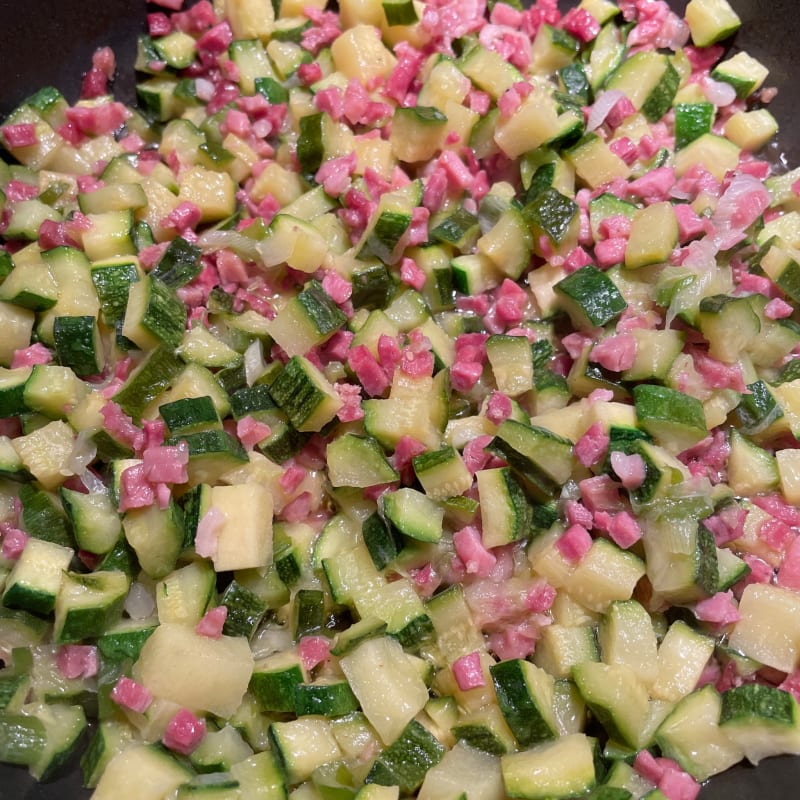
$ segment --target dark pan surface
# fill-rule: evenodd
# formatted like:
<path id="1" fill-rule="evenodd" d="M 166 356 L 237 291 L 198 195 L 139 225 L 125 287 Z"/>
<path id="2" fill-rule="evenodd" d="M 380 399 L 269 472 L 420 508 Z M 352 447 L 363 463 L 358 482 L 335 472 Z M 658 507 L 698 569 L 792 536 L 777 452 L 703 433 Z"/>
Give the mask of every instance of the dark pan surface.
<path id="1" fill-rule="evenodd" d="M 44 85 L 56 85 L 72 103 L 77 99 L 82 75 L 91 65 L 91 53 L 101 45 L 113 46 L 121 73 L 114 86 L 119 99 L 131 103 L 134 93 L 133 66 L 136 35 L 144 29 L 147 9 L 143 0 L 0 0 L 0 117 L 4 116 L 27 96 Z M 797 57 L 800 38 L 800 3 L 796 0 L 733 0 L 733 5 L 743 21 L 743 28 L 731 45 L 734 50 L 745 49 L 771 69 L 768 84 L 780 90 L 770 108 L 780 124 L 779 144 L 771 155 L 773 159 L 784 158 L 791 167 L 800 164 L 800 118 L 796 117 L 800 102 L 800 62 Z M 700 800 L 783 800 L 800 796 L 800 758 L 780 757 L 767 760 L 757 768 L 741 766 L 713 779 L 701 792 Z M 82 788 L 77 766 L 63 778 L 45 785 L 36 785 L 25 770 L 0 764 L 0 800 L 83 800 L 91 794 Z M 685 7 L 685 0 L 669 0 L 678 11 Z"/>

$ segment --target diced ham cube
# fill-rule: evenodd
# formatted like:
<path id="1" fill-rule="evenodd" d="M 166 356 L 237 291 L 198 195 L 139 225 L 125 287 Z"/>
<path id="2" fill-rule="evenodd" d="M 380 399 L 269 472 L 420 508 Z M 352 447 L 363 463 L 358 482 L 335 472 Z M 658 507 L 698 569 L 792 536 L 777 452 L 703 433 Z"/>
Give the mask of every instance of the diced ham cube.
<path id="1" fill-rule="evenodd" d="M 601 422 L 594 422 L 576 443 L 574 449 L 575 456 L 583 466 L 589 467 L 599 462 L 604 456 L 608 448 L 610 442 L 610 438 Z"/>
<path id="2" fill-rule="evenodd" d="M 451 368 L 450 376 L 451 384 L 456 391 L 466 392 L 473 388 L 480 378 L 483 372 L 483 368 L 481 364 L 469 361 L 457 361 Z"/>
<path id="3" fill-rule="evenodd" d="M 390 384 L 390 379 L 383 367 L 378 362 L 370 350 L 364 345 L 358 345 L 350 350 L 348 354 L 348 364 L 359 380 L 366 394 L 373 397 L 382 395 L 388 388 Z"/>
<path id="4" fill-rule="evenodd" d="M 358 385 L 344 382 L 339 382 L 335 384 L 335 389 L 343 403 L 337 414 L 338 419 L 342 422 L 353 422 L 364 418 L 364 411 L 361 405 L 361 389 Z"/>
<path id="5" fill-rule="evenodd" d="M 459 688 L 463 691 L 467 691 L 471 689 L 482 687 L 486 685 L 485 678 L 483 673 L 479 651 L 475 651 L 457 659 L 452 666 L 453 673 Z"/>
<path id="6" fill-rule="evenodd" d="M 132 114 L 122 103 L 111 101 L 92 106 L 74 106 L 67 109 L 66 114 L 67 120 L 75 125 L 78 130 L 85 135 L 96 136 L 112 133 L 121 127 Z"/>
<path id="7" fill-rule="evenodd" d="M 401 475 L 402 482 L 408 484 L 412 483 L 414 479 L 414 474 L 412 461 L 414 457 L 424 453 L 427 449 L 426 445 L 413 437 L 406 435 L 402 435 L 398 442 L 391 460 L 394 467 Z"/>
<path id="8" fill-rule="evenodd" d="M 609 112 L 606 118 L 606 124 L 613 130 L 619 127 L 625 119 L 636 113 L 636 109 L 628 97 L 621 97 L 615 104 Z"/>
<path id="9" fill-rule="evenodd" d="M 569 527 L 559 538 L 554 545 L 565 559 L 573 563 L 577 563 L 584 557 L 591 547 L 592 543 L 592 539 L 590 534 L 585 528 L 580 525 L 574 524 Z"/>
<path id="10" fill-rule="evenodd" d="M 227 618 L 228 610 L 226 606 L 221 605 L 212 608 L 207 611 L 195 627 L 196 633 L 202 636 L 217 639 L 222 636 L 223 629 Z"/>
<path id="11" fill-rule="evenodd" d="M 162 12 L 155 12 L 147 15 L 148 32 L 150 36 L 155 37 L 164 36 L 172 31 L 172 24 L 168 15 Z"/>
<path id="12" fill-rule="evenodd" d="M 501 631 L 492 633 L 489 637 L 489 646 L 501 660 L 520 658 L 524 659 L 533 653 L 540 635 L 541 624 L 536 618 L 507 625 Z"/>
<path id="13" fill-rule="evenodd" d="M 215 25 L 207 30 L 197 41 L 197 49 L 208 53 L 219 54 L 225 52 L 233 39 L 233 35 L 229 22 L 225 21 Z"/>
<path id="14" fill-rule="evenodd" d="M 38 141 L 35 125 L 32 123 L 19 123 L 17 124 L 8 124 L 0 127 L 0 131 L 6 143 L 10 147 L 23 147 L 36 145 Z"/>
<path id="15" fill-rule="evenodd" d="M 473 475 L 479 470 L 485 467 L 493 456 L 485 449 L 493 437 L 489 435 L 481 435 L 469 441 L 465 446 L 463 450 L 463 460 L 469 472 Z"/>
<path id="16" fill-rule="evenodd" d="M 139 713 L 144 713 L 153 701 L 153 697 L 147 688 L 131 679 L 125 676 L 121 676 L 111 691 L 111 699 L 119 706 L 133 711 Z"/>
<path id="17" fill-rule="evenodd" d="M 556 596 L 556 589 L 543 579 L 537 579 L 528 592 L 525 598 L 525 606 L 531 613 L 538 614 L 544 614 L 551 608 Z"/>
<path id="18" fill-rule="evenodd" d="M 330 652 L 331 640 L 323 636 L 305 636 L 300 639 L 298 647 L 300 658 L 303 665 L 306 670 L 310 670 L 326 661 L 330 658 Z"/>
<path id="19" fill-rule="evenodd" d="M 577 524 L 582 526 L 588 530 L 593 526 L 593 517 L 591 512 L 579 501 L 570 499 L 565 503 L 565 516 L 567 521 L 570 525 Z"/>
<path id="20" fill-rule="evenodd" d="M 426 279 L 426 275 L 422 268 L 411 258 L 405 257 L 401 260 L 400 269 L 400 278 L 403 283 L 409 286 L 417 291 L 421 291 L 425 285 Z"/>
<path id="21" fill-rule="evenodd" d="M 613 451 L 610 456 L 611 465 L 624 487 L 629 490 L 638 488 L 644 482 L 646 475 L 646 466 L 642 456 L 636 453 L 632 454 L 626 454 L 619 451 Z"/>
<path id="22" fill-rule="evenodd" d="M 650 782 L 657 785 L 663 775 L 665 770 L 659 759 L 655 757 L 647 750 L 642 750 L 636 756 L 633 765 L 637 773 Z"/>
<path id="23" fill-rule="evenodd" d="M 679 768 L 667 770 L 658 783 L 659 790 L 670 800 L 695 800 L 699 794 L 701 789 L 700 785 L 691 775 Z"/>
<path id="24" fill-rule="evenodd" d="M 28 534 L 9 523 L 4 523 L 0 530 L 2 533 L 2 556 L 11 561 L 17 560 L 21 555 L 27 543 L 29 538 Z"/>
<path id="25" fill-rule="evenodd" d="M 601 511 L 617 512 L 626 509 L 622 502 L 619 491 L 619 485 L 606 475 L 599 475 L 594 477 L 585 479 L 579 482 L 583 502 L 592 512 Z"/>
<path id="26" fill-rule="evenodd" d="M 800 527 L 800 509 L 787 504 L 779 495 L 775 494 L 769 495 L 756 495 L 751 498 L 753 503 L 763 510 L 784 522 L 791 527 Z"/>
<path id="27" fill-rule="evenodd" d="M 131 418 L 123 412 L 119 405 L 110 400 L 100 409 L 100 413 L 103 417 L 106 431 L 136 451 L 140 450 L 144 444 L 144 432 L 133 423 Z"/>
<path id="28" fill-rule="evenodd" d="M 744 523 L 747 516 L 747 511 L 739 506 L 734 504 L 725 507 L 719 512 L 703 519 L 703 524 L 714 536 L 716 545 L 721 547 L 727 543 L 743 536 Z"/>
<path id="29" fill-rule="evenodd" d="M 673 167 L 660 167 L 646 173 L 641 177 L 629 183 L 626 190 L 631 194 L 649 201 L 655 201 L 667 199 L 676 182 L 675 173 Z"/>
<path id="30" fill-rule="evenodd" d="M 162 738 L 163 745 L 173 751 L 184 755 L 188 755 L 193 752 L 206 736 L 206 721 L 199 718 L 187 709 L 180 709 L 169 722 Z"/>
<path id="31" fill-rule="evenodd" d="M 679 229 L 679 240 L 683 244 L 707 232 L 708 224 L 707 220 L 700 217 L 694 210 L 691 205 L 683 203 L 678 203 L 673 206 Z"/>
<path id="32" fill-rule="evenodd" d="M 123 512 L 131 509 L 147 507 L 153 504 L 156 500 L 154 489 L 145 476 L 143 464 L 136 464 L 123 470 L 120 479 L 120 496 L 119 511 Z"/>
<path id="33" fill-rule="evenodd" d="M 453 543 L 458 556 L 468 574 L 476 574 L 482 577 L 489 576 L 496 563 L 496 556 L 483 545 L 481 535 L 476 527 L 471 525 L 463 528 L 453 534 Z"/>
<path id="34" fill-rule="evenodd" d="M 719 592 L 709 598 L 699 601 L 695 606 L 694 613 L 699 620 L 710 622 L 717 626 L 722 626 L 737 622 L 740 618 L 738 607 L 733 596 L 733 592 L 729 590 L 725 592 Z"/>
<path id="35" fill-rule="evenodd" d="M 794 310 L 792 306 L 781 298 L 774 298 L 766 304 L 764 310 L 765 316 L 770 319 L 774 320 L 787 318 L 791 316 Z"/>
<path id="36" fill-rule="evenodd" d="M 69 234 L 68 224 L 54 221 L 56 220 L 44 219 L 37 230 L 39 246 L 43 249 L 50 249 L 60 246 L 67 246 L 78 247 L 76 242 Z"/>
<path id="37" fill-rule="evenodd" d="M 199 556 L 207 558 L 213 558 L 217 552 L 219 531 L 225 523 L 227 518 L 221 511 L 212 506 L 206 512 L 198 522 L 194 546 L 196 551 Z"/>
<path id="38" fill-rule="evenodd" d="M 303 522 L 309 519 L 312 509 L 312 497 L 310 492 L 303 492 L 284 506 L 280 513 L 280 518 L 285 521 L 290 522 Z"/>
<path id="39" fill-rule="evenodd" d="M 632 334 L 623 333 L 606 337 L 594 346 L 589 356 L 590 360 L 613 372 L 621 372 L 629 369 L 633 366 L 636 355 L 636 341 Z"/>
<path id="40" fill-rule="evenodd" d="M 51 363 L 53 356 L 47 347 L 39 341 L 25 348 L 16 350 L 13 355 L 11 363 L 11 369 L 22 367 Z"/>
<path id="41" fill-rule="evenodd" d="M 143 451 L 143 469 L 145 478 L 152 483 L 165 483 L 180 484 L 188 481 L 188 474 L 189 452 L 188 445 L 181 441 L 178 445 L 149 447 Z"/>
<path id="42" fill-rule="evenodd" d="M 486 408 L 486 415 L 488 419 L 497 425 L 510 417 L 513 409 L 511 399 L 506 395 L 497 391 L 493 391 L 489 398 Z"/>
<path id="43" fill-rule="evenodd" d="M 607 268 L 623 262 L 628 241 L 626 237 L 616 237 L 596 242 L 594 250 L 597 265 L 601 268 Z"/>
<path id="44" fill-rule="evenodd" d="M 32 199 L 37 197 L 39 193 L 39 189 L 38 185 L 18 180 L 12 179 L 6 185 L 4 191 L 8 202 L 13 202 Z"/>
<path id="45" fill-rule="evenodd" d="M 608 527 L 608 533 L 612 540 L 621 548 L 627 549 L 642 538 L 643 533 L 637 521 L 633 515 L 626 511 L 622 511 L 612 515 Z"/>
<path id="46" fill-rule="evenodd" d="M 98 673 L 99 661 L 97 648 L 92 645 L 83 645 L 69 644 L 60 646 L 57 656 L 57 664 L 60 672 L 66 679 L 75 679 L 83 677 L 90 678 Z"/>
<path id="47" fill-rule="evenodd" d="M 262 441 L 270 435 L 271 429 L 268 424 L 254 419 L 251 415 L 247 415 L 236 422 L 236 432 L 237 436 L 246 450 L 251 451 Z"/>
<path id="48" fill-rule="evenodd" d="M 800 592 L 800 536 L 795 536 L 785 553 L 783 562 L 779 568 L 777 575 L 777 584 L 784 587 Z"/>
<path id="49" fill-rule="evenodd" d="M 346 155 L 329 159 L 322 164 L 316 174 L 315 178 L 318 183 L 322 184 L 327 194 L 337 197 L 345 192 L 350 185 L 350 179 L 357 166 L 357 156 L 354 151 Z"/>
<path id="50" fill-rule="evenodd" d="M 564 16 L 561 23 L 563 28 L 568 32 L 585 43 L 589 42 L 596 38 L 600 31 L 600 25 L 595 17 L 585 9 L 579 8 L 572 8 Z"/>
<path id="51" fill-rule="evenodd" d="M 745 585 L 749 585 L 753 583 L 759 583 L 768 584 L 772 582 L 773 576 L 773 570 L 772 566 L 762 559 L 752 554 L 747 553 L 742 557 L 750 569 L 750 573 L 745 577 Z"/>

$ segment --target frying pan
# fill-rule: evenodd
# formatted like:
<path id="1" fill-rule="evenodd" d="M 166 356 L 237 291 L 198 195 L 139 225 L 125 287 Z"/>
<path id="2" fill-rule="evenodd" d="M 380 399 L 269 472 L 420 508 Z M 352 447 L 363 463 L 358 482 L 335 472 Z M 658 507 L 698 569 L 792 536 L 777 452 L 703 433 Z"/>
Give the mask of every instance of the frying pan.
<path id="1" fill-rule="evenodd" d="M 43 85 L 56 85 L 72 103 L 77 99 L 82 73 L 88 69 L 94 49 L 109 44 L 115 51 L 121 74 L 114 85 L 118 99 L 132 103 L 134 95 L 133 61 L 137 34 L 144 29 L 146 9 L 144 0 L 0 0 L 0 117 L 5 116 L 21 101 Z M 770 108 L 781 126 L 777 144 L 769 149 L 772 160 L 783 159 L 792 166 L 800 164 L 800 124 L 794 123 L 794 112 L 800 105 L 800 83 L 798 79 L 797 44 L 800 39 L 800 17 L 797 0 L 731 0 L 744 25 L 731 44 L 732 50 L 745 49 L 771 69 L 768 84 L 780 89 Z M 783 800 L 800 795 L 800 758 L 780 757 L 764 761 L 756 768 L 742 765 L 714 778 L 702 791 L 699 800 Z M 37 785 L 23 769 L 0 764 L 0 800 L 85 800 L 91 793 L 82 788 L 77 764 L 63 777 L 49 784 Z M 669 0 L 671 6 L 682 13 L 686 0 Z M 562 0 L 564 8 L 572 4 Z"/>

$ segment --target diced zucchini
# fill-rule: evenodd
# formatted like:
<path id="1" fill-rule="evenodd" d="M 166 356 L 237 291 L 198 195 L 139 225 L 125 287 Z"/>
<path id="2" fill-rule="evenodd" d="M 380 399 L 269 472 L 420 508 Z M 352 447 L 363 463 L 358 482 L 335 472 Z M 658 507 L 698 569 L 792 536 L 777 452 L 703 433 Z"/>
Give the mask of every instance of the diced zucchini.
<path id="1" fill-rule="evenodd" d="M 678 103 L 675 107 L 675 123 L 676 149 L 681 149 L 704 134 L 710 132 L 714 116 L 714 106 L 708 102 L 698 103 Z"/>
<path id="2" fill-rule="evenodd" d="M 767 109 L 758 109 L 751 111 L 741 111 L 734 114 L 725 125 L 725 136 L 740 148 L 753 152 L 760 150 L 778 133 L 779 126 L 777 121 Z"/>
<path id="3" fill-rule="evenodd" d="M 325 292 L 317 281 L 311 281 L 282 308 L 268 326 L 268 332 L 289 356 L 303 355 L 314 346 L 322 344 L 337 330 L 345 324 L 346 318 L 333 301 Z"/>
<path id="4" fill-rule="evenodd" d="M 244 740 L 239 732 L 230 725 L 226 725 L 215 731 L 209 731 L 197 747 L 190 754 L 191 764 L 201 773 L 213 773 L 227 772 L 233 764 L 252 755 L 252 750 Z"/>
<path id="5" fill-rule="evenodd" d="M 693 41 L 699 47 L 706 47 L 728 37 L 737 31 L 742 24 L 740 19 L 727 0 L 691 0 L 687 5 L 685 15 Z"/>
<path id="6" fill-rule="evenodd" d="M 385 742 L 393 742 L 401 735 L 406 726 L 424 706 L 428 699 L 428 691 L 413 657 L 407 655 L 396 641 L 387 637 L 367 639 L 341 659 L 340 664 L 365 714 Z"/>
<path id="7" fill-rule="evenodd" d="M 676 390 L 651 384 L 640 384 L 634 387 L 634 398 L 639 426 L 653 437 L 668 450 L 673 453 L 681 452 L 705 437 L 708 433 L 702 405 L 699 401 Z"/>
<path id="8" fill-rule="evenodd" d="M 586 794 L 596 783 L 595 762 L 595 741 L 584 734 L 577 732 L 520 752 L 501 756 L 501 768 L 506 791 L 510 797 L 537 800 L 559 796 L 564 797 Z"/>
<path id="9" fill-rule="evenodd" d="M 428 770 L 440 762 L 445 752 L 445 747 L 424 727 L 418 721 L 412 720 L 401 733 L 399 737 L 377 757 L 365 779 L 367 783 L 374 783 L 390 786 L 398 785 L 403 793 L 413 793 L 422 783 Z"/>
<path id="10" fill-rule="evenodd" d="M 761 584 L 751 584 L 744 589 L 739 605 L 740 619 L 735 625 L 729 639 L 730 646 L 739 652 L 764 664 L 784 672 L 793 672 L 800 659 L 800 642 L 792 622 L 800 606 L 795 592 L 776 586 Z"/>
<path id="11" fill-rule="evenodd" d="M 638 582 L 645 572 L 645 564 L 640 558 L 630 551 L 623 550 L 606 539 L 599 538 L 594 540 L 589 551 L 581 560 L 577 567 L 569 576 L 566 583 L 569 594 L 576 600 L 592 611 L 605 612 L 613 601 L 630 599 Z"/>
<path id="12" fill-rule="evenodd" d="M 485 546 L 490 548 L 506 544 L 523 538 L 529 533 L 531 514 L 524 492 L 508 467 L 480 470 L 475 474 L 481 508 L 482 530 L 482 540 Z"/>
<path id="13" fill-rule="evenodd" d="M 303 356 L 293 356 L 271 384 L 270 391 L 275 401 L 284 411 L 293 425 L 300 431 L 316 431 L 332 420 L 342 404 L 337 393 L 321 372 Z"/>
<path id="14" fill-rule="evenodd" d="M 675 760 L 697 780 L 702 781 L 728 768 L 739 761 L 743 755 L 741 747 L 719 726 L 722 703 L 719 693 L 708 685 L 684 697 L 659 727 L 656 733 L 656 741 L 666 756 Z"/>
<path id="15" fill-rule="evenodd" d="M 622 664 L 630 668 L 640 682 L 649 689 L 658 674 L 656 634 L 649 614 L 640 603 L 634 600 L 612 602 L 598 630 L 598 638 L 603 660 L 610 664 Z"/>
<path id="16" fill-rule="evenodd" d="M 55 605 L 55 640 L 60 643 L 78 642 L 88 638 L 94 638 L 100 635 L 121 616 L 123 604 L 129 588 L 128 576 L 121 572 L 97 570 L 87 575 L 67 571 L 62 579 Z"/>
<path id="17" fill-rule="evenodd" d="M 57 544 L 37 539 L 30 539 L 6 580 L 2 603 L 9 608 L 17 608 L 46 615 L 54 609 L 65 571 L 69 565 L 73 555 L 72 550 Z"/>
<path id="18" fill-rule="evenodd" d="M 718 64 L 711 70 L 711 75 L 715 80 L 727 82 L 735 88 L 739 98 L 747 97 L 760 88 L 769 74 L 768 69 L 756 59 L 745 51 L 741 51 Z"/>
<path id="19" fill-rule="evenodd" d="M 260 708 L 265 711 L 290 712 L 295 710 L 295 688 L 304 681 L 303 671 L 297 658 L 283 654 L 279 654 L 257 662 L 250 680 L 250 689 L 258 702 Z"/>
<path id="20" fill-rule="evenodd" d="M 629 269 L 637 269 L 648 265 L 667 262 L 672 252 L 678 243 L 678 224 L 672 204 L 668 202 L 659 202 L 646 207 L 636 212 L 631 223 L 631 231 L 625 251 L 625 266 Z"/>
<path id="21" fill-rule="evenodd" d="M 87 724 L 86 717 L 83 708 L 77 705 L 33 703 L 22 707 L 23 714 L 36 717 L 42 722 L 44 730 L 44 745 L 40 753 L 29 765 L 29 770 L 35 779 L 42 781 L 52 780 L 63 768 L 75 753 Z"/>
<path id="22" fill-rule="evenodd" d="M 286 214 L 279 214 L 273 219 L 266 237 L 259 242 L 258 249 L 264 263 L 268 268 L 284 263 L 293 268 L 310 274 L 319 268 L 328 249 L 328 245 L 321 233 L 309 223 Z"/>
<path id="23" fill-rule="evenodd" d="M 470 78 L 477 87 L 488 93 L 496 99 L 507 90 L 522 77 L 517 69 L 497 53 L 481 46 L 477 45 L 468 50 L 466 54 L 459 61 L 458 66 L 465 75 Z"/>
<path id="24" fill-rule="evenodd" d="M 160 342 L 174 348 L 179 345 L 183 337 L 186 324 L 186 309 L 184 305 L 170 288 L 158 280 L 148 277 L 130 284 L 122 329 L 122 334 L 144 350 L 153 350 Z"/>
<path id="25" fill-rule="evenodd" d="M 659 646 L 658 657 L 658 676 L 651 691 L 653 698 L 675 701 L 689 694 L 697 685 L 701 674 L 713 652 L 714 644 L 712 639 L 693 630 L 679 620 L 671 624 Z"/>
<path id="26" fill-rule="evenodd" d="M 566 152 L 566 158 L 574 166 L 577 176 L 590 188 L 595 189 L 616 179 L 624 179 L 628 177 L 630 169 L 626 163 L 610 149 L 608 145 L 597 134 L 591 133 L 584 136 Z"/>
<path id="27" fill-rule="evenodd" d="M 124 749 L 113 757 L 107 765 L 94 790 L 94 796 L 101 800 L 157 800 L 174 791 L 183 784 L 189 781 L 191 774 L 190 770 L 176 759 L 165 749 L 155 745 L 136 744 Z"/>
<path id="28" fill-rule="evenodd" d="M 254 483 L 226 486 L 213 486 L 211 492 L 211 508 L 222 515 L 223 519 L 216 533 L 216 551 L 211 557 L 217 571 L 263 567 L 270 562 L 273 549 L 273 542 L 271 521 L 272 515 L 272 496 L 265 486 Z"/>
<path id="29" fill-rule="evenodd" d="M 443 500 L 447 498 L 461 496 L 471 485 L 472 479 L 458 451 L 449 446 L 435 451 L 428 451 L 413 458 L 412 463 L 415 474 L 422 485 L 427 495 L 436 500 Z"/>
<path id="30" fill-rule="evenodd" d="M 163 511 L 157 504 L 127 511 L 122 521 L 123 528 L 127 542 L 133 549 L 144 571 L 154 579 L 159 579 L 171 572 L 183 547 L 184 531 L 180 512 L 173 500 Z"/>
<path id="31" fill-rule="evenodd" d="M 400 107 L 395 110 L 390 139 L 395 156 L 401 161 L 414 163 L 428 160 L 434 156 L 438 149 L 442 146 L 444 133 L 448 119 L 438 108 L 417 105 L 409 108 Z"/>
<path id="32" fill-rule="evenodd" d="M 567 276 L 554 285 L 559 304 L 570 316 L 577 328 L 594 328 L 602 326 L 618 317 L 628 305 L 610 278 L 594 266 L 588 265 Z"/>
<path id="33" fill-rule="evenodd" d="M 467 792 L 478 797 L 500 796 L 503 791 L 502 778 L 499 761 L 495 755 L 484 752 L 466 744 L 456 744 L 453 748 L 445 752 L 440 762 L 428 770 L 418 794 L 419 800 L 436 800 L 442 798 L 457 797 Z"/>
<path id="34" fill-rule="evenodd" d="M 62 418 L 71 412 L 87 394 L 86 386 L 69 366 L 58 366 L 50 364 L 37 364 L 32 369 L 23 390 L 23 400 L 28 409 L 38 412 L 55 419 Z"/>
<path id="35" fill-rule="evenodd" d="M 654 50 L 639 52 L 629 57 L 610 75 L 605 88 L 621 91 L 626 95 L 636 109 L 641 111 L 650 122 L 656 122 L 668 111 L 671 106 L 680 82 L 680 77 L 668 58 Z"/>
<path id="36" fill-rule="evenodd" d="M 500 662 L 492 666 L 490 670 L 499 706 L 508 724 L 516 739 L 522 747 L 529 747 L 557 737 L 557 728 L 553 708 L 553 678 L 547 672 L 531 663 L 518 659 L 513 659 Z"/>
<path id="37" fill-rule="evenodd" d="M 642 741 L 649 712 L 649 700 L 647 691 L 630 668 L 622 664 L 609 665 L 601 662 L 587 661 L 574 666 L 573 678 L 582 696 L 593 713 L 603 726 L 611 738 L 637 748 L 647 743 Z"/>
<path id="38" fill-rule="evenodd" d="M 675 157 L 675 169 L 677 176 L 681 177 L 693 167 L 701 165 L 718 180 L 723 180 L 727 172 L 735 169 L 739 161 L 740 147 L 726 138 L 718 136 L 712 133 L 704 133 L 678 152 Z"/>
<path id="39" fill-rule="evenodd" d="M 270 727 L 270 737 L 275 754 L 282 765 L 289 783 L 298 783 L 309 778 L 314 770 L 332 761 L 339 760 L 340 750 L 333 736 L 328 721 L 318 717 L 305 717 L 285 722 L 275 722 Z"/>
<path id="40" fill-rule="evenodd" d="M 187 624 L 196 624 L 203 615 L 213 596 L 215 588 L 215 578 L 214 571 L 206 561 L 197 561 L 175 570 L 158 582 L 155 593 L 158 614 L 160 622 L 175 622 Z"/>
<path id="41" fill-rule="evenodd" d="M 790 693 L 771 686 L 750 683 L 730 689 L 723 693 L 720 715 L 720 729 L 744 751 L 744 756 L 755 765 L 763 758 L 779 753 L 795 754 L 800 750 L 800 726 L 797 700 Z"/>
<path id="42" fill-rule="evenodd" d="M 135 666 L 135 678 L 148 688 L 154 696 L 169 700 L 196 712 L 207 711 L 227 718 L 237 709 L 247 688 L 253 668 L 253 658 L 248 641 L 240 637 L 222 637 L 215 639 L 197 634 L 191 627 L 174 623 L 161 623 L 145 642 Z"/>
<path id="43" fill-rule="evenodd" d="M 487 447 L 490 451 L 504 459 L 523 486 L 533 499 L 542 502 L 550 498 L 571 475 L 574 464 L 573 445 L 571 441 L 543 427 L 536 425 L 530 425 L 510 419 L 503 421 L 497 430 L 496 435 Z"/>

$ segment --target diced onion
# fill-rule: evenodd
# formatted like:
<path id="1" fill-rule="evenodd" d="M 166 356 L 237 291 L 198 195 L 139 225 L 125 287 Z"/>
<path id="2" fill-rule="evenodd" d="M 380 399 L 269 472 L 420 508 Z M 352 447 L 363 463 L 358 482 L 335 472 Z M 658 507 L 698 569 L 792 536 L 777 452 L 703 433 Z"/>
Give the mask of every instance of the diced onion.
<path id="1" fill-rule="evenodd" d="M 137 581 L 132 584 L 125 602 L 124 608 L 127 614 L 133 619 L 137 620 L 144 619 L 152 615 L 155 611 L 156 605 L 152 590 L 139 581 Z"/>

